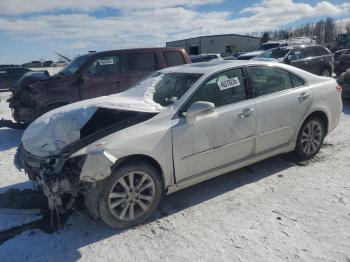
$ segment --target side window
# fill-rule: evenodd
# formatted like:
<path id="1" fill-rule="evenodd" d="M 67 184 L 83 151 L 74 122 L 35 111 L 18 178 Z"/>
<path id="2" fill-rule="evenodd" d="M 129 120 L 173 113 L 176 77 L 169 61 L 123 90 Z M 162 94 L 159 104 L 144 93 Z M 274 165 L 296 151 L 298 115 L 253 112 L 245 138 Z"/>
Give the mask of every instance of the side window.
<path id="1" fill-rule="evenodd" d="M 181 53 L 182 52 L 174 51 L 164 51 L 163 53 L 166 63 L 169 67 L 174 66 L 181 65 L 185 63 L 185 61 Z"/>
<path id="2" fill-rule="evenodd" d="M 269 94 L 273 93 L 292 88 L 291 78 L 288 72 L 277 68 L 271 67 L 255 66 L 257 67 L 250 67 L 251 77 L 253 84 L 256 96 L 260 96 Z"/>
<path id="3" fill-rule="evenodd" d="M 320 55 L 317 50 L 316 47 L 306 47 L 304 51 L 305 52 L 305 56 L 306 58 L 311 57 L 315 57 L 320 56 Z"/>
<path id="4" fill-rule="evenodd" d="M 290 74 L 290 75 L 292 82 L 293 87 L 297 87 L 304 86 L 306 84 L 304 80 L 297 76 L 293 74 Z"/>
<path id="5" fill-rule="evenodd" d="M 316 48 L 320 56 L 321 55 L 329 55 L 330 53 L 326 48 L 319 46 L 316 47 Z"/>
<path id="6" fill-rule="evenodd" d="M 138 52 L 140 53 L 133 53 L 127 54 L 128 67 L 130 72 L 150 72 L 155 71 L 159 69 L 156 56 L 155 53 L 142 53 Z"/>
<path id="7" fill-rule="evenodd" d="M 119 74 L 121 66 L 120 65 L 120 60 L 119 56 L 108 56 L 110 57 L 105 57 L 97 58 L 89 68 L 88 71 L 92 76 L 98 76 L 115 75 Z"/>
<path id="8" fill-rule="evenodd" d="M 205 101 L 214 103 L 216 108 L 222 106 L 245 100 L 247 96 L 246 93 L 245 77 L 241 68 L 233 69 L 217 74 L 212 77 L 199 88 L 194 95 L 189 101 L 188 106 L 198 101 Z"/>
<path id="9" fill-rule="evenodd" d="M 297 60 L 302 59 L 304 58 L 303 51 L 300 49 L 294 49 L 290 51 L 289 56 L 291 56 L 292 59 L 290 60 Z"/>

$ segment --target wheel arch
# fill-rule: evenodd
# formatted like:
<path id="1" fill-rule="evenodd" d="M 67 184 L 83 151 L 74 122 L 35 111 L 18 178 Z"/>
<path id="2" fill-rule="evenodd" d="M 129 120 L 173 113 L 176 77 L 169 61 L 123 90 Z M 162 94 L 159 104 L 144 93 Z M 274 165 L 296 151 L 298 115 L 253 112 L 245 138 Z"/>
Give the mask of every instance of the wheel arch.
<path id="1" fill-rule="evenodd" d="M 158 161 L 156 160 L 152 157 L 147 155 L 141 154 L 135 154 L 133 155 L 129 155 L 121 158 L 117 160 L 111 168 L 112 168 L 113 171 L 122 165 L 138 161 L 143 162 L 149 164 L 157 170 L 160 177 L 159 177 L 161 181 L 163 189 L 163 193 L 164 193 L 165 187 L 165 182 L 164 173 L 162 168 Z"/>
<path id="2" fill-rule="evenodd" d="M 300 125 L 298 131 L 298 135 L 300 131 L 300 129 L 305 122 L 306 121 L 310 118 L 316 116 L 320 118 L 323 122 L 325 126 L 326 130 L 325 130 L 327 135 L 329 128 L 329 119 L 328 114 L 324 111 L 320 109 L 318 109 L 308 114 L 303 120 Z"/>

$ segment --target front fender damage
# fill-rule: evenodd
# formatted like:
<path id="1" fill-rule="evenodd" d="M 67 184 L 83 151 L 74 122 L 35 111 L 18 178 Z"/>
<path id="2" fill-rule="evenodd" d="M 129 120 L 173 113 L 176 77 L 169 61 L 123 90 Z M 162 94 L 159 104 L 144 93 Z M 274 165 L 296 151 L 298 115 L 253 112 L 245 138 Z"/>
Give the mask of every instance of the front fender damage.
<path id="1" fill-rule="evenodd" d="M 45 154 L 35 156 L 25 150 L 26 144 L 20 146 L 15 158 L 16 165 L 19 169 L 23 168 L 26 172 L 31 180 L 35 180 L 41 187 L 43 192 L 47 198 L 49 206 L 51 210 L 56 210 L 56 213 L 64 213 L 71 209 L 78 198 L 88 199 L 90 193 L 97 184 L 96 182 L 103 180 L 110 176 L 114 165 L 117 161 L 119 156 L 115 156 L 108 152 L 108 146 L 101 139 L 111 134 L 147 120 L 154 116 L 156 113 L 142 112 L 135 112 L 98 108 L 94 113 L 85 123 L 78 132 L 79 139 L 63 147 L 58 154 L 52 154 L 45 156 Z M 65 125 L 65 135 L 67 133 L 70 126 Z M 33 147 L 35 153 L 40 148 L 39 146 Z M 69 134 L 77 138 L 77 132 Z M 48 144 L 44 144 L 42 148 L 46 149 Z M 55 133 L 60 139 L 61 136 Z"/>
<path id="2" fill-rule="evenodd" d="M 86 159 L 82 167 L 80 175 L 80 180 L 90 182 L 95 182 L 107 178 L 111 173 L 111 168 L 113 164 L 117 161 L 117 158 L 109 153 L 103 148 L 95 148 L 92 150 L 87 152 Z"/>

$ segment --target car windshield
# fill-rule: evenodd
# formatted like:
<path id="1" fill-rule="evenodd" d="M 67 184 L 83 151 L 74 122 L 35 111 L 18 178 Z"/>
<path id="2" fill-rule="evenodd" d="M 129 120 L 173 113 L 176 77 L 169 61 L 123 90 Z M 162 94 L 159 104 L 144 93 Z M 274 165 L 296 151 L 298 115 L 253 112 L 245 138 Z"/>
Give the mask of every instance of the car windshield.
<path id="1" fill-rule="evenodd" d="M 61 75 L 71 75 L 75 73 L 87 60 L 90 56 L 91 55 L 81 55 L 83 56 L 79 56 L 74 59 L 60 71 L 59 72 L 58 74 Z"/>
<path id="2" fill-rule="evenodd" d="M 263 54 L 259 56 L 262 58 L 270 58 L 277 59 L 282 58 L 286 56 L 290 50 L 288 49 L 283 49 L 277 48 L 279 49 L 273 49 L 263 53 Z"/>
<path id="3" fill-rule="evenodd" d="M 138 83 L 128 90 L 120 94 L 121 96 L 125 97 L 136 97 L 143 100 L 146 104 L 154 106 L 153 107 L 157 110 L 172 104 L 182 97 L 185 93 L 203 74 L 186 73 L 170 72 L 166 73 L 160 72 L 156 72 Z"/>

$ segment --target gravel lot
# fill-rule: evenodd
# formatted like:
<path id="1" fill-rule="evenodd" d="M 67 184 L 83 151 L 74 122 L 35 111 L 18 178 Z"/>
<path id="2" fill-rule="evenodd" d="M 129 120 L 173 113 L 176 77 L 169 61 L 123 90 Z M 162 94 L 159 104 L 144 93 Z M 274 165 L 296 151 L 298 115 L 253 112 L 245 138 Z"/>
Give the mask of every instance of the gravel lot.
<path id="1" fill-rule="evenodd" d="M 75 212 L 60 231 L 48 234 L 38 229 L 25 230 L 0 244 L 0 261 L 142 261 L 341 261 L 350 261 L 350 102 L 344 102 L 344 109 L 340 124 L 326 139 L 323 148 L 315 158 L 306 163 L 296 163 L 288 156 L 276 157 L 205 182 L 166 197 L 152 219 L 145 224 L 132 229 L 122 231 L 109 228 L 100 222 L 92 220 L 84 214 Z M 0 203 L 6 191 L 12 188 L 32 188 L 24 173 L 17 171 L 12 163 L 16 147 L 19 143 L 22 131 L 4 128 L 0 128 L 0 195 Z M 0 206 L 0 231 L 38 219 L 36 212 L 29 213 Z M 10 112 L 4 98 L 7 94 L 0 94 L 2 98 L 0 105 L 0 117 L 10 118 Z"/>

